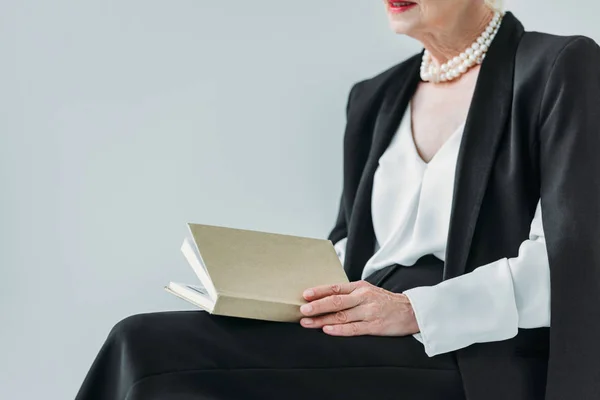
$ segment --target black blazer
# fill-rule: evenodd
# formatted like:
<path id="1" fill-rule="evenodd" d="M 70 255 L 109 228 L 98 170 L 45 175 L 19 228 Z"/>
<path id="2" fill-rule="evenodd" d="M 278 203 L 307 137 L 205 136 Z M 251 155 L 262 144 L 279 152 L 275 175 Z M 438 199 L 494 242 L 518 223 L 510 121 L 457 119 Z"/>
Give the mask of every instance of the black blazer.
<path id="1" fill-rule="evenodd" d="M 526 31 L 512 13 L 507 13 L 481 67 L 459 152 L 444 275 L 447 280 L 501 258 L 517 256 L 520 244 L 527 239 L 537 203 L 540 198 L 551 273 L 551 328 L 520 330 L 516 337 L 505 341 L 472 345 L 456 352 L 468 400 L 517 400 L 521 399 L 574 400 L 600 399 L 600 49 L 594 41 L 582 36 L 564 37 Z M 344 269 L 351 280 L 359 280 L 364 266 L 376 249 L 371 213 L 371 195 L 374 173 L 380 157 L 389 144 L 419 81 L 420 53 L 374 77 L 355 84 L 349 95 L 344 146 L 343 191 L 337 221 L 328 238 L 334 242 L 348 237 Z"/>

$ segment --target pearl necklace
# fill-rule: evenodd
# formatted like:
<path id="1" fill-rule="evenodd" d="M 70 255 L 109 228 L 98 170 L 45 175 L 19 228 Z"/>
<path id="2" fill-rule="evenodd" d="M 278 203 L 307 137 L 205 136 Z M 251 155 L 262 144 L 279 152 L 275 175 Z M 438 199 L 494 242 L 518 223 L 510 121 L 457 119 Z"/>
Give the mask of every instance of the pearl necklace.
<path id="1" fill-rule="evenodd" d="M 461 76 L 476 64 L 481 64 L 500 26 L 503 14 L 497 11 L 485 30 L 470 47 L 465 50 L 464 52 L 438 67 L 433 65 L 431 55 L 428 50 L 424 50 L 420 72 L 421 79 L 426 82 L 430 81 L 435 83 L 451 81 Z"/>

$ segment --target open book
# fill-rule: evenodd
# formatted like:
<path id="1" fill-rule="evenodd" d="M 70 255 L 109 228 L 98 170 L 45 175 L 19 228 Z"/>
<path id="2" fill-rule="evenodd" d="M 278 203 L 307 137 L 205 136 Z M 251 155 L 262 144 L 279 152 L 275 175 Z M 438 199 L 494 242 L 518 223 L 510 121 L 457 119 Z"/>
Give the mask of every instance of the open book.
<path id="1" fill-rule="evenodd" d="M 181 249 L 183 254 L 199 279 L 201 285 L 191 285 L 171 282 L 165 289 L 171 293 L 213 314 L 274 321 L 294 322 L 299 321 L 302 316 L 298 308 L 306 302 L 301 295 L 305 289 L 321 285 L 349 282 L 332 244 L 329 240 L 302 237 L 198 224 L 188 224 L 190 235 L 184 239 Z"/>

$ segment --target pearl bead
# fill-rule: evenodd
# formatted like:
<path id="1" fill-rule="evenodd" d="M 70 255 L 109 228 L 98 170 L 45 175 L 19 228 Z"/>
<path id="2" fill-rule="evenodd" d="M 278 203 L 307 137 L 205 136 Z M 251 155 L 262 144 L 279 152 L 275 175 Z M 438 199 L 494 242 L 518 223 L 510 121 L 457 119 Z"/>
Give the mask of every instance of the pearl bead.
<path id="1" fill-rule="evenodd" d="M 491 45 L 491 43 L 498 31 L 502 20 L 503 14 L 499 13 L 495 13 L 493 18 L 488 25 L 485 30 L 466 50 L 440 66 L 433 65 L 431 54 L 425 49 L 423 53 L 420 71 L 421 80 L 437 83 L 449 81 L 457 78 L 468 71 L 473 65 L 482 63 Z"/>

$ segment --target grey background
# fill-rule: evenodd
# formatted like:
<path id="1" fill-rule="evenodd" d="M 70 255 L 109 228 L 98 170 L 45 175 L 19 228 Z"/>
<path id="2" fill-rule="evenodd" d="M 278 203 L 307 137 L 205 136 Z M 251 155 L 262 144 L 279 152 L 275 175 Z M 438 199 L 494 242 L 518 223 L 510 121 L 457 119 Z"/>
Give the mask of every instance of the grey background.
<path id="1" fill-rule="evenodd" d="M 381 1 L 309 0 L 298 2 L 263 0 L 253 2 L 125 0 L 114 1 L 46 0 L 0 1 L 0 387 L 0 399 L 72 399 L 109 329 L 119 320 L 134 313 L 188 308 L 161 290 L 169 280 L 194 282 L 194 276 L 178 251 L 188 221 L 311 236 L 325 237 L 333 223 L 341 186 L 341 151 L 346 97 L 352 82 L 375 74 L 418 50 L 417 42 L 390 33 Z M 527 0 L 510 6 L 529 29 L 565 33 L 582 33 L 600 40 L 597 1 L 578 0 L 575 7 L 556 0 Z"/>

